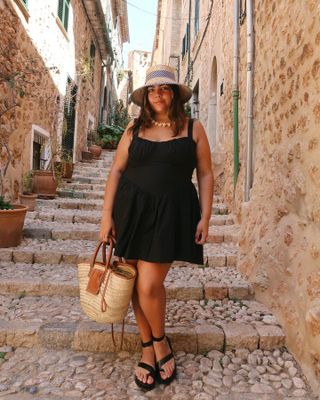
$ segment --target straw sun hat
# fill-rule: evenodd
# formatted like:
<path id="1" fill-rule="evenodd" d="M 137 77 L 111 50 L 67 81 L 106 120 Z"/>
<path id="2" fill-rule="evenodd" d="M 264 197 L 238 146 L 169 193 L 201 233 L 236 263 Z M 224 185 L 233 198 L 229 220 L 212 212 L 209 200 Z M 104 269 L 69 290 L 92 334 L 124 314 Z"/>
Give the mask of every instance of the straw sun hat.
<path id="1" fill-rule="evenodd" d="M 182 102 L 185 103 L 191 98 L 192 94 L 191 89 L 187 86 L 178 82 L 175 77 L 175 71 L 172 67 L 165 65 L 155 65 L 148 68 L 146 72 L 146 77 L 144 86 L 138 88 L 132 92 L 131 97 L 132 101 L 139 106 L 143 106 L 143 100 L 144 96 L 145 88 L 149 86 L 167 84 L 171 85 L 175 85 L 179 87 L 180 94 Z"/>

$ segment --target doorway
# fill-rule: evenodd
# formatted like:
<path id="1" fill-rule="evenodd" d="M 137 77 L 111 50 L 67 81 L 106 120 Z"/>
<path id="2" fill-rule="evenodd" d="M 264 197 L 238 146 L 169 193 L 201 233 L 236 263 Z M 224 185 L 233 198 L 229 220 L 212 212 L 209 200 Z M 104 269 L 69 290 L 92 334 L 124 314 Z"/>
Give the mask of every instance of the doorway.
<path id="1" fill-rule="evenodd" d="M 210 147 L 212 154 L 216 147 L 218 141 L 217 138 L 217 83 L 218 79 L 217 74 L 217 61 L 215 56 L 212 63 L 210 83 L 210 89 L 208 107 L 208 124 L 207 129 Z"/>

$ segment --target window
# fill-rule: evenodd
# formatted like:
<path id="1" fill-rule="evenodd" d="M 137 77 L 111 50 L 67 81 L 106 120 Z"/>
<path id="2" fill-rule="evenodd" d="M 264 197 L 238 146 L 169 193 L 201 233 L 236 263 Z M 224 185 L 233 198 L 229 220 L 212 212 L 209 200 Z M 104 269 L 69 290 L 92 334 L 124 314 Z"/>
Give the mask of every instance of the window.
<path id="1" fill-rule="evenodd" d="M 45 169 L 47 168 L 51 158 L 50 140 L 49 133 L 40 127 L 36 125 L 32 125 L 32 131 L 31 154 L 31 165 L 33 170 Z"/>
<path id="2" fill-rule="evenodd" d="M 58 16 L 63 26 L 66 31 L 68 30 L 68 22 L 69 14 L 70 0 L 58 0 Z"/>
<path id="3" fill-rule="evenodd" d="M 199 21 L 200 5 L 200 0 L 195 0 L 195 13 L 194 26 L 195 36 L 197 36 L 197 34 L 199 31 Z"/>
<path id="4" fill-rule="evenodd" d="M 95 45 L 92 40 L 90 48 L 90 71 L 92 82 L 94 78 L 94 69 L 95 59 L 96 49 Z"/>
<path id="5" fill-rule="evenodd" d="M 183 39 L 182 44 L 182 57 L 183 59 L 185 55 L 188 51 L 189 47 L 189 25 L 187 22 L 186 31 L 186 32 Z"/>

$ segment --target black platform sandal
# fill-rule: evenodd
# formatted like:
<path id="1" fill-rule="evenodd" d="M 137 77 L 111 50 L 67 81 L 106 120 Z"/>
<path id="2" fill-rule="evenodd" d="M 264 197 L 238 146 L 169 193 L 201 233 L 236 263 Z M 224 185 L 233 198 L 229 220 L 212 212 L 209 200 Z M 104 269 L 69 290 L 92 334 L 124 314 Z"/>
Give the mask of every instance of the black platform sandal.
<path id="1" fill-rule="evenodd" d="M 160 360 L 156 362 L 156 375 L 158 383 L 166 385 L 170 384 L 176 377 L 176 364 L 174 370 L 170 376 L 168 378 L 164 379 L 161 377 L 160 372 L 164 372 L 166 371 L 162 368 L 165 363 L 166 363 L 173 358 L 174 358 L 173 351 L 170 339 L 165 335 L 161 336 L 163 337 L 157 338 L 153 337 L 153 341 L 158 342 L 159 342 L 166 338 L 167 341 L 171 352 L 166 356 Z"/>
<path id="2" fill-rule="evenodd" d="M 156 380 L 156 372 L 153 366 L 150 365 L 143 362 L 139 362 L 137 367 L 140 367 L 148 371 L 147 378 L 150 376 L 154 379 L 152 383 L 145 383 L 139 380 L 137 376 L 135 374 L 135 381 L 136 385 L 146 391 L 152 390 L 155 386 Z M 152 340 L 148 342 L 141 342 L 142 347 L 148 347 L 153 345 L 153 340 Z"/>

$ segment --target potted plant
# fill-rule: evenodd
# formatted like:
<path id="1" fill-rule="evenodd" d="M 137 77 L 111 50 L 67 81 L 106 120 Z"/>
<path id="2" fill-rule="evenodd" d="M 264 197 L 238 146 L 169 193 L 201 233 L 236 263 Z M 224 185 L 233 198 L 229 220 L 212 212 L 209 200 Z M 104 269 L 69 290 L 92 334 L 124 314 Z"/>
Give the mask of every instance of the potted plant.
<path id="1" fill-rule="evenodd" d="M 28 207 L 28 211 L 34 211 L 36 202 L 37 194 L 33 193 L 32 191 L 33 175 L 32 171 L 30 171 L 23 175 L 22 180 L 22 193 L 19 193 L 19 200 L 21 204 L 26 206 Z"/>
<path id="2" fill-rule="evenodd" d="M 98 134 L 97 131 L 93 130 L 92 130 L 88 132 L 87 137 L 88 147 L 88 151 L 92 153 L 94 159 L 99 159 L 101 155 L 102 151 L 101 142 Z"/>
<path id="3" fill-rule="evenodd" d="M 13 204 L 5 201 L 3 196 L 0 196 L 0 248 L 17 246 L 20 244 L 22 237 L 22 233 L 25 217 L 28 207 L 24 205 Z"/>
<path id="4" fill-rule="evenodd" d="M 102 146 L 105 149 L 116 149 L 120 140 L 124 130 L 122 127 L 118 126 L 114 126 L 101 124 L 98 129 L 99 134 Z"/>

